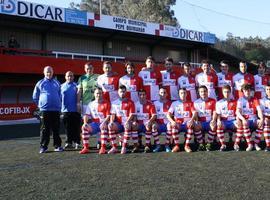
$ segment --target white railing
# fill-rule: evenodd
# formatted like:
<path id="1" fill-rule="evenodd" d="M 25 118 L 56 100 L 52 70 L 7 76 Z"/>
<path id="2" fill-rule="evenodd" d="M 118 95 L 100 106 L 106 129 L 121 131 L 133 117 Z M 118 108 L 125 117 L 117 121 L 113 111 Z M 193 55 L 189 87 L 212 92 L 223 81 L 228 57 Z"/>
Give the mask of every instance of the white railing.
<path id="1" fill-rule="evenodd" d="M 117 56 L 102 55 L 88 54 L 79 53 L 69 52 L 52 51 L 52 54 L 55 55 L 56 58 L 59 58 L 59 56 L 71 56 L 72 60 L 73 59 L 76 57 L 83 57 L 87 59 L 85 60 L 89 60 L 91 58 L 98 58 L 102 61 L 104 61 L 106 59 L 113 59 L 115 63 L 116 62 L 118 61 L 116 60 L 125 60 L 125 57 Z"/>

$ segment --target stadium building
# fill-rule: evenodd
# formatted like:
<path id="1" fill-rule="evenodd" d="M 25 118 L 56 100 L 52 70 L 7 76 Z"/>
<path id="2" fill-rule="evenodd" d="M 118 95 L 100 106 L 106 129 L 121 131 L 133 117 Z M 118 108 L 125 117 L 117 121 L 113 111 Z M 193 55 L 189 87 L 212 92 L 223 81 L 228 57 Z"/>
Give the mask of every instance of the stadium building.
<path id="1" fill-rule="evenodd" d="M 0 121 L 3 124 L 14 122 L 17 123 L 22 119 L 32 118 L 35 107 L 32 102 L 32 94 L 33 88 L 36 82 L 43 77 L 42 73 L 44 66 L 49 65 L 53 67 L 56 76 L 62 83 L 64 80 L 64 73 L 69 70 L 73 71 L 77 77 L 84 73 L 83 67 L 87 60 L 92 62 L 95 68 L 95 73 L 102 73 L 102 60 L 113 60 L 113 70 L 117 71 L 119 74 L 123 74 L 124 61 L 129 60 L 135 62 L 136 66 L 143 67 L 145 58 L 150 55 L 154 56 L 158 64 L 158 68 L 163 68 L 162 63 L 165 57 L 169 56 L 173 58 L 176 66 L 180 67 L 179 62 L 183 62 L 188 61 L 192 63 L 199 63 L 203 58 L 207 58 L 214 64 L 218 63 L 221 59 L 228 59 L 236 63 L 239 61 L 231 56 L 218 51 L 211 47 L 215 42 L 215 34 L 185 29 L 181 27 L 176 27 L 113 16 L 99 15 L 92 13 L 47 5 L 43 5 L 19 0 L 2 0 L 0 6 L 0 40 L 4 44 L 0 49 Z M 19 48 L 8 48 L 8 41 L 11 35 L 14 35 L 20 46 Z"/>

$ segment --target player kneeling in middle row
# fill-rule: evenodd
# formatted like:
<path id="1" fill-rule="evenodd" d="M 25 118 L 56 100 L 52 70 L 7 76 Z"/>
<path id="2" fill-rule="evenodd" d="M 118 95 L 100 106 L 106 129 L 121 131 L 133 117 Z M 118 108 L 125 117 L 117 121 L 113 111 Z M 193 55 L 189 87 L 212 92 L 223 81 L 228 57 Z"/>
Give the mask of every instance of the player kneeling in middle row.
<path id="1" fill-rule="evenodd" d="M 119 98 L 111 103 L 111 113 L 110 122 L 108 126 L 110 139 L 111 139 L 112 148 L 111 149 L 108 153 L 117 153 L 116 133 L 120 133 L 124 132 L 123 139 L 121 143 L 122 145 L 121 154 L 125 154 L 127 150 L 127 144 L 130 137 L 132 134 L 132 137 L 134 145 L 134 149 L 136 149 L 138 145 L 138 134 L 136 129 L 135 131 L 133 120 L 134 122 L 134 116 L 135 110 L 134 103 L 130 99 L 126 98 L 126 86 L 123 85 L 119 86 L 118 92 Z"/>
<path id="2" fill-rule="evenodd" d="M 218 137 L 221 144 L 220 151 L 224 151 L 226 150 L 226 146 L 224 136 L 225 131 L 235 131 L 238 124 L 236 120 L 236 110 L 237 102 L 229 97 L 231 97 L 231 87 L 228 85 L 226 85 L 222 87 L 222 93 L 224 98 L 220 100 L 216 103 L 217 125 L 217 137 Z"/>
<path id="3" fill-rule="evenodd" d="M 193 103 L 189 101 L 186 101 L 187 93 L 186 89 L 185 88 L 181 88 L 180 90 L 179 88 L 179 94 L 180 100 L 174 101 L 169 109 L 168 114 L 167 116 L 170 122 L 169 126 L 172 132 L 172 135 L 174 140 L 175 146 L 172 151 L 173 152 L 177 152 L 180 150 L 179 145 L 179 132 L 187 132 L 186 137 L 185 146 L 184 148 L 186 152 L 190 152 L 192 151 L 190 147 L 190 141 L 193 133 L 194 123 L 196 115 L 195 114 L 196 112 L 193 107 Z"/>

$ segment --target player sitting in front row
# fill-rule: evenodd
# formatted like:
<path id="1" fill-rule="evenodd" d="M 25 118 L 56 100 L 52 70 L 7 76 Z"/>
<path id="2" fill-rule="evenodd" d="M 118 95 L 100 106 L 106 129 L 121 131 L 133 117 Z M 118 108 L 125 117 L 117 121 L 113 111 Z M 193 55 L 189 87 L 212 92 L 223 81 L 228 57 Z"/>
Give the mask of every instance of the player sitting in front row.
<path id="1" fill-rule="evenodd" d="M 195 135 L 199 143 L 200 143 L 199 150 L 203 150 L 204 148 L 202 144 L 204 139 L 202 135 L 202 131 L 207 132 L 208 132 L 207 144 L 205 146 L 206 150 L 209 151 L 211 150 L 213 141 L 216 134 L 216 116 L 215 112 L 216 100 L 208 97 L 208 90 L 206 86 L 203 85 L 198 88 L 199 96 L 201 97 L 194 102 L 194 107 L 198 114 L 198 121 L 195 126 L 194 129 Z"/>
<path id="2" fill-rule="evenodd" d="M 234 148 L 237 151 L 239 151 L 239 144 L 244 134 L 248 146 L 245 151 L 251 151 L 253 148 L 251 130 L 255 130 L 256 126 L 258 129 L 262 129 L 263 127 L 263 116 L 259 103 L 259 101 L 255 98 L 251 96 L 251 85 L 247 84 L 243 84 L 241 89 L 243 93 L 243 97 L 239 98 L 237 102 L 237 108 L 236 113 L 237 117 L 240 121 L 235 141 Z M 255 144 L 256 151 L 260 149 L 259 148 L 257 144 Z M 257 119 L 257 117 L 256 112 L 258 115 L 259 119 Z M 256 131 L 260 132 L 260 130 Z"/>
<path id="3" fill-rule="evenodd" d="M 135 103 L 135 110 L 137 118 L 138 125 L 137 127 L 138 133 L 140 133 L 144 132 L 145 134 L 145 147 L 144 152 L 147 153 L 151 152 L 151 147 L 150 149 L 151 143 L 151 137 L 153 134 L 155 142 L 156 145 L 160 145 L 159 136 L 158 137 L 158 132 L 153 132 L 153 129 L 156 130 L 156 122 L 155 124 L 156 116 L 156 111 L 154 106 L 151 102 L 146 99 L 146 91 L 142 89 L 138 92 L 139 97 L 139 101 Z"/>
<path id="4" fill-rule="evenodd" d="M 260 99 L 260 104 L 264 117 L 264 124 L 263 133 L 266 145 L 265 151 L 270 151 L 270 83 L 268 83 L 265 87 L 265 89 L 266 97 L 265 97 L 262 99 Z M 259 148 L 259 144 L 261 140 L 261 137 L 262 133 L 257 131 L 257 133 L 255 137 L 255 146 L 256 144 Z"/>
<path id="5" fill-rule="evenodd" d="M 136 148 L 138 143 L 137 140 L 138 136 L 137 135 L 137 131 L 134 132 L 134 127 L 132 127 L 132 124 L 134 116 L 135 109 L 133 101 L 127 98 L 126 97 L 126 88 L 124 85 L 120 85 L 118 91 L 119 98 L 111 103 L 111 113 L 110 122 L 108 126 L 109 131 L 109 135 L 111 140 L 112 147 L 108 154 L 117 152 L 116 135 L 116 133 L 120 133 L 124 132 L 124 136 L 122 141 L 122 145 L 121 154 L 125 154 L 127 150 L 126 147 L 129 139 L 132 133 L 132 138 L 135 139 L 134 144 L 134 148 Z"/>
<path id="6" fill-rule="evenodd" d="M 109 120 L 110 114 L 110 103 L 107 101 L 103 99 L 102 90 L 101 88 L 97 88 L 94 90 L 94 94 L 95 100 L 89 103 L 86 109 L 85 116 L 84 114 L 83 120 L 84 122 L 82 128 L 83 149 L 80 152 L 80 154 L 84 154 L 89 153 L 89 140 L 90 134 L 93 135 L 98 133 L 101 132 L 101 148 L 99 152 L 99 154 L 105 154 L 106 152 L 106 146 L 108 135 L 108 129 L 107 125 Z M 89 124 L 88 120 L 89 121 L 90 119 L 91 123 Z"/>
<path id="7" fill-rule="evenodd" d="M 222 151 L 226 150 L 226 146 L 224 136 L 224 132 L 228 130 L 233 131 L 235 131 L 237 126 L 236 115 L 236 108 L 237 104 L 236 100 L 230 99 L 231 95 L 231 87 L 230 85 L 226 85 L 222 87 L 223 99 L 219 100 L 216 104 L 217 124 L 217 137 L 218 137 L 221 144 L 220 151 Z"/>
<path id="8" fill-rule="evenodd" d="M 191 152 L 190 143 L 191 137 L 192 137 L 195 118 L 196 117 L 194 108 L 193 107 L 193 103 L 189 101 L 186 101 L 187 93 L 186 89 L 185 88 L 181 88 L 180 90 L 179 88 L 179 94 L 180 100 L 174 101 L 171 106 L 168 112 L 167 116 L 170 122 L 170 128 L 172 129 L 172 133 L 175 145 L 175 146 L 172 151 L 173 152 L 177 152 L 180 150 L 179 147 L 179 132 L 187 132 L 186 137 L 185 147 L 184 148 L 186 152 Z"/>
<path id="9" fill-rule="evenodd" d="M 157 120 L 156 118 L 157 126 L 157 130 L 159 134 L 165 132 L 166 134 L 165 148 L 166 152 L 171 152 L 170 143 L 172 132 L 171 134 L 171 129 L 168 128 L 168 122 L 169 122 L 166 115 L 171 105 L 171 101 L 167 99 L 168 94 L 166 89 L 162 87 L 159 90 L 159 95 L 160 99 L 159 100 L 154 102 L 154 104 L 157 114 Z M 156 147 L 153 151 L 153 152 L 157 152 L 160 151 L 161 147 L 160 145 L 156 145 Z M 156 131 L 155 129 L 154 132 Z"/>

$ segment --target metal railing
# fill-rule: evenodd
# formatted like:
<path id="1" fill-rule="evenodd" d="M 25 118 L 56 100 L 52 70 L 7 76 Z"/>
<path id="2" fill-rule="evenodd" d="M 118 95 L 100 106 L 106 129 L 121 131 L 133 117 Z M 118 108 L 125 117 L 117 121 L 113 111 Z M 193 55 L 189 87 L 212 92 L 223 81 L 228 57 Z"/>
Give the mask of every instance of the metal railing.
<path id="1" fill-rule="evenodd" d="M 52 51 L 52 54 L 55 55 L 56 58 L 58 58 L 62 56 L 69 56 L 73 59 L 80 57 L 81 58 L 86 58 L 86 60 L 89 60 L 91 58 L 98 58 L 102 61 L 104 61 L 106 59 L 111 59 L 115 61 L 113 62 L 117 62 L 119 60 L 123 60 L 121 61 L 125 60 L 125 57 L 117 56 L 102 55 L 90 54 L 78 53 L 68 52 Z"/>

